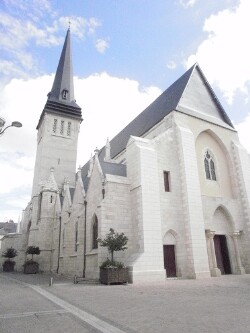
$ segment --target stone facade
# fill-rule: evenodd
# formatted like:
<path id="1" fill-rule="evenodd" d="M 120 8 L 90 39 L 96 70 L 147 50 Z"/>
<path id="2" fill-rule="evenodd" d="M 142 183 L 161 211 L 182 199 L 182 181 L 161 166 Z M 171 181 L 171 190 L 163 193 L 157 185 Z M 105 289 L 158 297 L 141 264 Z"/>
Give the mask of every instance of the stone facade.
<path id="1" fill-rule="evenodd" d="M 98 237 L 104 238 L 110 228 L 123 233 L 128 237 L 128 250 L 115 254 L 115 259 L 124 262 L 129 268 L 130 282 L 163 281 L 166 277 L 189 278 L 201 278 L 226 274 L 237 274 L 250 273 L 250 161 L 248 153 L 239 142 L 237 133 L 197 64 L 178 80 L 157 100 L 139 116 L 147 114 L 148 124 L 135 120 L 98 152 L 75 174 L 75 169 L 78 131 L 81 118 L 67 114 L 67 118 L 57 117 L 72 124 L 71 137 L 55 135 L 54 126 L 55 113 L 46 113 L 38 128 L 38 146 L 32 198 L 24 212 L 22 222 L 22 233 L 3 242 L 5 247 L 14 244 L 23 255 L 27 245 L 40 246 L 41 252 L 37 259 L 42 271 L 51 271 L 72 276 L 76 275 L 95 279 L 99 279 L 99 266 L 108 256 L 106 249 L 96 245 L 94 228 L 98 227 Z M 125 143 L 123 135 L 130 129 Z M 166 104 L 159 104 L 165 98 Z"/>

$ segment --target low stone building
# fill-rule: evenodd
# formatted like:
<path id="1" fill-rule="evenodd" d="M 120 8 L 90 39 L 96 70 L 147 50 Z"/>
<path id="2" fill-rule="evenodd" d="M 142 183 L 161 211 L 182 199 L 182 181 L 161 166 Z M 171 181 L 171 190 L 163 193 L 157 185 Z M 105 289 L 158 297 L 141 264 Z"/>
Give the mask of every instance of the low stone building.
<path id="1" fill-rule="evenodd" d="M 41 250 L 38 260 L 42 271 L 52 271 L 73 276 L 99 277 L 99 266 L 107 257 L 106 249 L 98 246 L 97 237 L 103 238 L 110 228 L 123 233 L 129 238 L 127 251 L 116 254 L 116 259 L 125 263 L 129 268 L 131 281 L 163 281 L 166 277 L 199 278 L 229 274 L 250 273 L 250 162 L 248 153 L 241 145 L 234 127 L 205 77 L 198 64 L 194 65 L 118 134 L 100 150 L 96 150 L 94 156 L 75 174 L 78 133 L 82 119 L 80 107 L 76 104 L 74 96 L 70 43 L 70 32 L 68 30 L 52 89 L 38 123 L 37 152 L 31 201 L 25 210 L 22 221 L 22 233 L 16 237 L 20 251 L 24 251 L 29 244 L 39 246 Z M 15 237 L 7 242 L 14 244 Z"/>

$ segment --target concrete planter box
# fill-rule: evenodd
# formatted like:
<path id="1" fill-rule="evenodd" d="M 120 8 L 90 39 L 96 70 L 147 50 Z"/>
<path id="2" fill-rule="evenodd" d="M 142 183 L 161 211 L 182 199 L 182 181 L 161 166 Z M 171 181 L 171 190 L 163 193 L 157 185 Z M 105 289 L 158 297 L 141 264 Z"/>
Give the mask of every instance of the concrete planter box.
<path id="1" fill-rule="evenodd" d="M 24 273 L 27 274 L 34 274 L 38 273 L 39 269 L 39 264 L 36 262 L 27 261 L 24 265 Z"/>
<path id="2" fill-rule="evenodd" d="M 13 261 L 5 261 L 2 266 L 3 266 L 3 271 L 6 272 L 13 272 L 14 270 L 15 262 Z"/>
<path id="3" fill-rule="evenodd" d="M 128 283 L 128 268 L 100 268 L 100 283 L 108 285 L 118 283 Z"/>

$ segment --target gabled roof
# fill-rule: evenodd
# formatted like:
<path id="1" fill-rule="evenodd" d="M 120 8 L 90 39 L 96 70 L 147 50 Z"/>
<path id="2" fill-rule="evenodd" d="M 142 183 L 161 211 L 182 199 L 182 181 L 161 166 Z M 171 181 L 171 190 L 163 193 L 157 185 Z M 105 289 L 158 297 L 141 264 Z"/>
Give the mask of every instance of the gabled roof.
<path id="1" fill-rule="evenodd" d="M 140 137 L 160 121 L 169 113 L 176 108 L 179 101 L 191 74 L 194 66 L 191 68 L 166 90 L 151 104 L 131 122 L 119 133 L 110 141 L 111 151 L 111 156 L 112 158 L 119 154 L 123 150 L 124 150 L 131 135 Z"/>
<path id="2" fill-rule="evenodd" d="M 216 123 L 219 125 L 227 125 L 233 128 L 234 127 L 221 104 L 215 94 L 212 88 L 203 73 L 198 64 L 195 64 L 192 73 L 180 99 L 176 110 L 187 114 L 193 116 L 212 122 Z"/>
<path id="3" fill-rule="evenodd" d="M 101 159 L 100 164 L 104 175 L 109 174 L 113 175 L 126 177 L 127 173 L 126 165 L 103 161 Z"/>
<path id="4" fill-rule="evenodd" d="M 126 177 L 127 173 L 127 169 L 126 165 L 109 162 L 103 160 L 99 160 L 102 171 L 104 175 L 108 174 L 113 175 Z M 83 167 L 81 172 L 84 188 L 86 192 L 87 190 L 89 185 L 89 181 L 90 179 L 88 176 L 89 167 L 90 163 L 88 161 Z"/>
<path id="5" fill-rule="evenodd" d="M 205 77 L 198 64 L 195 64 L 168 88 L 152 103 L 119 133 L 110 141 L 111 153 L 111 158 L 113 158 L 125 149 L 128 141 L 131 135 L 139 137 L 143 135 L 159 122 L 167 115 L 174 110 L 178 111 L 178 105 L 184 92 L 192 78 L 194 71 L 198 70 L 202 78 L 203 82 L 217 107 L 225 123 L 233 128 L 233 126 L 230 120 L 211 87 Z M 99 155 L 100 160 L 104 158 L 105 149 L 102 148 Z"/>
<path id="6" fill-rule="evenodd" d="M 173 111 L 181 112 L 193 116 L 213 122 L 217 124 L 223 124 L 233 129 L 233 125 L 201 70 L 198 64 L 195 64 L 168 88 L 152 103 L 119 133 L 110 141 L 111 154 L 111 158 L 115 157 L 125 149 L 131 135 L 141 137 L 162 120 L 166 116 Z M 113 166 L 111 167 L 104 162 L 105 152 L 105 146 L 99 151 L 99 160 L 104 173 L 115 174 L 122 164 L 108 163 Z M 89 180 L 87 176 L 89 165 L 88 161 L 82 169 L 82 176 L 85 189 L 87 189 Z M 122 171 L 125 175 L 126 168 Z"/>
<path id="7" fill-rule="evenodd" d="M 84 190 L 87 191 L 89 183 L 88 171 L 89 171 L 90 164 L 89 160 L 82 168 L 81 172 L 83 184 L 84 186 Z"/>

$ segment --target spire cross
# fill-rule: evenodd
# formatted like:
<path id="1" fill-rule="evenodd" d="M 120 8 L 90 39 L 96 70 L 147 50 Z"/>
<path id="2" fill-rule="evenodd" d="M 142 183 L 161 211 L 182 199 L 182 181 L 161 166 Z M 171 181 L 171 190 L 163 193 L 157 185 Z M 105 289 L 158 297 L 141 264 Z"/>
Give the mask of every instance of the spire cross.
<path id="1" fill-rule="evenodd" d="M 68 28 L 70 31 L 71 23 L 71 22 L 70 17 L 68 22 L 69 26 Z"/>

